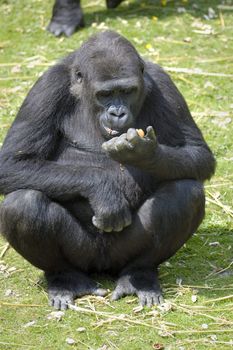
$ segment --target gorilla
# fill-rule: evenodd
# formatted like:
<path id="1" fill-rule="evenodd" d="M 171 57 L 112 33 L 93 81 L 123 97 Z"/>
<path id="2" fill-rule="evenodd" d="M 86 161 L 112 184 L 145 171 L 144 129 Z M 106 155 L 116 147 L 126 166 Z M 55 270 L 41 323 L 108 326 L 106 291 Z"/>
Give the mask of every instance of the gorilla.
<path id="1" fill-rule="evenodd" d="M 80 0 L 56 0 L 53 7 L 53 11 L 51 20 L 47 28 L 50 32 L 56 36 L 63 34 L 67 36 L 71 36 L 77 29 L 84 27 L 84 22 L 83 13 L 80 4 Z M 106 4 L 107 8 L 115 8 L 124 0 L 106 0 Z"/>
<path id="2" fill-rule="evenodd" d="M 45 72 L 31 89 L 9 131 L 0 152 L 0 191 L 5 197 L 0 209 L 1 232 L 12 247 L 33 265 L 44 271 L 48 284 L 49 304 L 58 309 L 65 309 L 76 297 L 88 294 L 101 295 L 107 294 L 91 277 L 92 273 L 107 273 L 117 277 L 116 287 L 112 296 L 113 301 L 130 294 L 137 295 L 141 304 L 149 306 L 163 302 L 157 275 L 157 266 L 173 255 L 194 233 L 204 217 L 205 201 L 203 182 L 211 177 L 215 169 L 215 160 L 199 129 L 192 118 L 184 99 L 168 75 L 156 64 L 143 60 L 129 41 L 115 32 L 107 31 L 93 36 L 78 49 Z M 144 137 L 136 130 L 144 130 Z"/>

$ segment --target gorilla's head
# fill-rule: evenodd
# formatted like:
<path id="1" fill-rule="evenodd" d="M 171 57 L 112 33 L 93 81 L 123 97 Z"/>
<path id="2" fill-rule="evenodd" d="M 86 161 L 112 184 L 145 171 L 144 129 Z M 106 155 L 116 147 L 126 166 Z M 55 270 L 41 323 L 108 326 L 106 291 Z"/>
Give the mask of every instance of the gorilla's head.
<path id="1" fill-rule="evenodd" d="M 105 138 L 109 138 L 117 136 L 126 131 L 129 127 L 133 127 L 135 119 L 141 108 L 144 97 L 144 80 L 143 76 L 144 62 L 130 42 L 115 32 L 110 31 L 106 31 L 91 38 L 83 44 L 76 54 L 72 69 L 72 93 L 82 100 L 89 110 L 91 108 L 93 117 L 98 119 L 101 133 Z"/>

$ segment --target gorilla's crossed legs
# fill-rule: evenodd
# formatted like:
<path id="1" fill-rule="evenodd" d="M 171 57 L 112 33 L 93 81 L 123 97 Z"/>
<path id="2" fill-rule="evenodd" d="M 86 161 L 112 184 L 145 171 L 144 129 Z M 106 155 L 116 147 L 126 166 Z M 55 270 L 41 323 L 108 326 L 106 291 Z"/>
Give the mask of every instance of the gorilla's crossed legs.
<path id="1" fill-rule="evenodd" d="M 33 190 L 18 190 L 7 195 L 2 205 L 1 214 L 2 229 L 7 239 L 18 252 L 34 265 L 45 271 L 48 282 L 50 303 L 57 308 L 66 308 L 68 303 L 72 303 L 75 297 L 87 294 L 103 295 L 107 292 L 99 287 L 86 275 L 90 271 L 102 271 L 119 272 L 120 276 L 113 294 L 112 299 L 116 300 L 125 295 L 137 294 L 142 305 L 149 305 L 160 302 L 162 297 L 159 284 L 155 276 L 155 266 L 171 256 L 182 246 L 196 229 L 204 217 L 204 195 L 202 183 L 194 180 L 180 180 L 167 182 L 159 185 L 155 194 L 146 200 L 135 214 L 132 224 L 121 232 L 111 233 L 92 233 L 86 232 L 76 217 L 60 204 L 52 201 L 44 193 Z"/>

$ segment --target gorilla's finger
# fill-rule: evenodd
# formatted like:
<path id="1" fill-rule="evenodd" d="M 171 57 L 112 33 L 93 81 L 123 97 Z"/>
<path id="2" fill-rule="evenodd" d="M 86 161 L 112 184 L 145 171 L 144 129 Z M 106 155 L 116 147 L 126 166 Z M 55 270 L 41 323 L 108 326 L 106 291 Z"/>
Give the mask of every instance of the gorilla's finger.
<path id="1" fill-rule="evenodd" d="M 136 130 L 137 129 L 130 128 L 129 130 L 128 128 L 127 135 L 127 139 L 131 144 L 135 144 L 136 143 L 141 139 Z"/>
<path id="2" fill-rule="evenodd" d="M 61 308 L 61 301 L 59 297 L 55 297 L 54 300 L 53 305 L 55 309 L 60 310 Z"/>
<path id="3" fill-rule="evenodd" d="M 115 150 L 115 145 L 117 141 L 119 138 L 120 137 L 117 137 L 113 138 L 108 141 L 103 143 L 102 145 L 102 149 L 107 152 L 112 152 L 110 151 Z"/>
<path id="4" fill-rule="evenodd" d="M 102 220 L 100 220 L 97 218 L 95 217 L 97 216 L 93 216 L 92 218 L 92 222 L 94 226 L 100 229 L 104 228 L 103 227 L 103 225 Z"/>
<path id="5" fill-rule="evenodd" d="M 120 138 L 115 142 L 114 149 L 113 151 L 120 152 L 126 150 L 132 149 L 133 147 L 133 145 L 125 139 L 122 138 L 121 140 Z"/>
<path id="6" fill-rule="evenodd" d="M 115 141 L 114 139 L 110 139 L 112 140 L 103 143 L 102 145 L 102 149 L 107 152 L 112 149 Z"/>
<path id="7" fill-rule="evenodd" d="M 114 301 L 115 301 L 121 298 L 125 295 L 125 292 L 122 290 L 118 288 L 116 288 L 113 293 L 111 297 L 111 300 Z"/>
<path id="8" fill-rule="evenodd" d="M 154 141 L 156 140 L 156 136 L 154 130 L 152 126 L 148 126 L 146 130 L 147 131 L 146 135 L 146 139 L 147 138 Z"/>
<path id="9" fill-rule="evenodd" d="M 94 217 L 93 215 L 92 220 L 93 225 L 97 227 L 97 220 L 95 216 Z"/>
<path id="10" fill-rule="evenodd" d="M 68 304 L 70 304 L 69 300 L 61 300 L 61 305 L 60 309 L 63 310 L 67 310 L 68 308 Z"/>
<path id="11" fill-rule="evenodd" d="M 64 28 L 63 33 L 64 31 L 64 34 L 68 37 L 70 36 L 75 32 L 76 28 L 75 26 L 65 25 Z"/>
<path id="12" fill-rule="evenodd" d="M 52 22 L 48 25 L 47 30 L 49 31 L 54 34 L 54 35 L 58 37 L 59 36 L 62 34 L 62 29 L 61 25 L 56 22 Z"/>
<path id="13" fill-rule="evenodd" d="M 119 224 L 115 226 L 113 230 L 113 231 L 117 232 L 121 232 L 122 231 L 124 227 L 120 224 Z"/>
<path id="14" fill-rule="evenodd" d="M 109 226 L 107 227 L 102 227 L 101 229 L 105 232 L 109 233 L 113 231 L 113 228 Z"/>
<path id="15" fill-rule="evenodd" d="M 158 295 L 157 301 L 158 302 L 156 303 L 161 305 L 165 302 L 163 297 L 160 293 L 160 295 Z"/>
<path id="16" fill-rule="evenodd" d="M 131 215 L 127 217 L 125 221 L 125 227 L 127 227 L 131 225 L 132 223 L 132 219 Z"/>
<path id="17" fill-rule="evenodd" d="M 146 296 L 143 294 L 141 294 L 137 297 L 139 297 L 139 301 L 140 305 L 144 307 L 146 304 Z"/>
<path id="18" fill-rule="evenodd" d="M 111 146 L 115 144 L 115 141 L 116 143 L 119 139 L 120 140 L 126 139 L 126 133 L 121 134 L 120 136 L 111 138 L 111 139 L 103 143 L 102 146 L 104 149 L 109 147 L 113 147 Z"/>
<path id="19" fill-rule="evenodd" d="M 97 296 L 101 296 L 103 297 L 107 295 L 108 291 L 106 289 L 102 288 L 96 288 L 92 293 L 92 294 Z"/>
<path id="20" fill-rule="evenodd" d="M 100 230 L 104 231 L 105 232 L 112 232 L 113 228 L 108 224 L 103 222 L 103 220 L 101 219 L 96 218 L 96 216 L 93 216 L 92 218 L 92 222 L 94 226 Z"/>

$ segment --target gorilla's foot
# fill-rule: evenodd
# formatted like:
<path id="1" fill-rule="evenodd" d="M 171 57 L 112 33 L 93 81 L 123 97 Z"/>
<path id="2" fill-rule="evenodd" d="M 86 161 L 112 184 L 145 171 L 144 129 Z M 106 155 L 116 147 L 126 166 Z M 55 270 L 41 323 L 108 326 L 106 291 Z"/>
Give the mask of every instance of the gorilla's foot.
<path id="1" fill-rule="evenodd" d="M 96 283 L 83 273 L 74 271 L 69 272 L 53 273 L 45 273 L 48 285 L 48 289 L 49 305 L 59 310 L 59 309 L 64 310 L 68 308 L 68 304 L 73 304 L 75 298 L 90 294 L 100 296 L 104 296 L 107 294 L 107 290 L 98 287 Z"/>
<path id="2" fill-rule="evenodd" d="M 106 0 L 106 1 L 107 8 L 111 9 L 109 8 L 115 8 L 124 0 Z"/>
<path id="3" fill-rule="evenodd" d="M 112 300 L 117 300 L 124 296 L 129 295 L 137 295 L 139 299 L 140 304 L 143 306 L 147 306 L 151 307 L 152 305 L 159 304 L 163 304 L 163 299 L 162 294 L 157 277 L 154 271 L 129 271 L 121 276 L 117 282 L 117 285 L 112 295 Z"/>
<path id="4" fill-rule="evenodd" d="M 75 31 L 85 26 L 82 10 L 79 5 L 74 2 L 72 6 L 69 6 L 60 8 L 56 8 L 53 12 L 53 16 L 48 26 L 47 25 L 47 30 L 49 31 L 56 36 L 65 35 L 68 37 L 72 35 Z"/>

